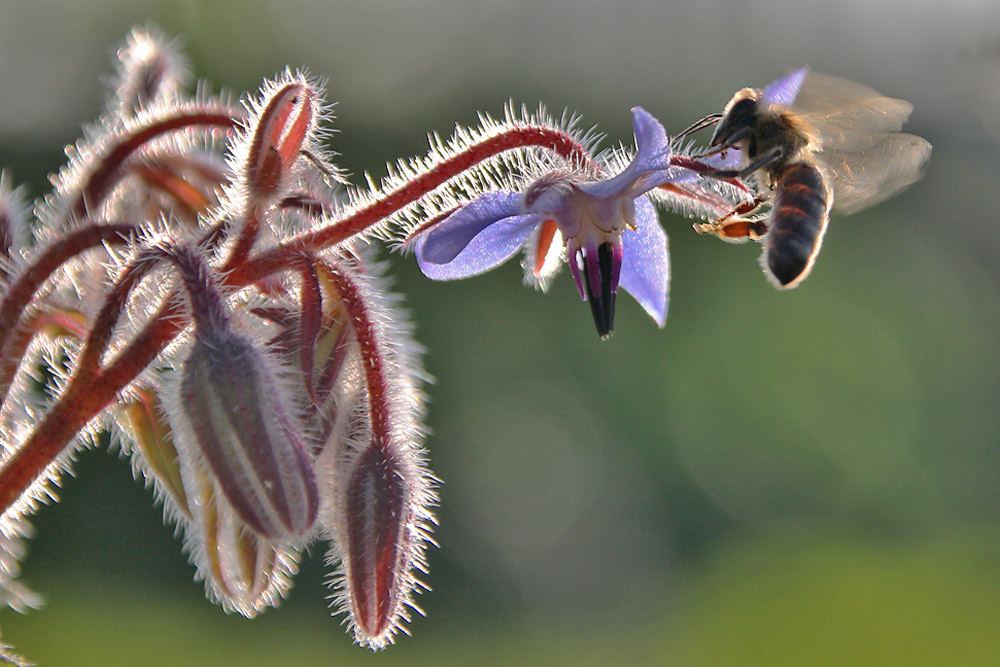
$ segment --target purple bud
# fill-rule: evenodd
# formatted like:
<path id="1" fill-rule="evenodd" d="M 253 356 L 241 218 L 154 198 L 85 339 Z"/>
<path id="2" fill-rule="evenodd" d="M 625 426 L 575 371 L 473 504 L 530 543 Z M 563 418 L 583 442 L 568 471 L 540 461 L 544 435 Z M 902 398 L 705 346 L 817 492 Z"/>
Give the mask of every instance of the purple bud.
<path id="1" fill-rule="evenodd" d="M 244 522 L 259 535 L 272 538 L 305 535 L 313 526 L 318 512 L 318 492 L 311 458 L 303 446 L 297 423 L 286 406 L 283 389 L 268 370 L 262 353 L 248 340 L 226 331 L 206 331 L 199 326 L 190 355 L 183 366 L 180 388 L 181 409 L 192 436 L 214 475 L 222 492 Z"/>

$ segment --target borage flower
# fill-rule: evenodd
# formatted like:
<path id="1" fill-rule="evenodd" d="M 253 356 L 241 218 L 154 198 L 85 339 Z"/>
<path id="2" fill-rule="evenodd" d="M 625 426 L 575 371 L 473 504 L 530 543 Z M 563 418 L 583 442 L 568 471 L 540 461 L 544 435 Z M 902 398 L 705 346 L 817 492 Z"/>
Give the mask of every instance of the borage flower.
<path id="1" fill-rule="evenodd" d="M 665 325 L 670 275 L 667 237 L 659 223 L 655 208 L 644 194 L 662 185 L 698 181 L 698 172 L 672 164 L 670 145 L 662 125 L 642 107 L 633 108 L 633 125 L 637 148 L 634 158 L 615 176 L 602 179 L 600 166 L 556 169 L 537 177 L 521 192 L 502 190 L 482 194 L 417 236 L 414 245 L 419 266 L 426 276 L 440 280 L 459 279 L 483 273 L 503 263 L 526 245 L 526 280 L 543 286 L 565 256 L 582 299 L 590 303 L 597 330 L 603 340 L 613 331 L 615 299 L 619 285 L 631 294 L 661 327 Z M 606 159 L 601 167 L 614 166 Z"/>

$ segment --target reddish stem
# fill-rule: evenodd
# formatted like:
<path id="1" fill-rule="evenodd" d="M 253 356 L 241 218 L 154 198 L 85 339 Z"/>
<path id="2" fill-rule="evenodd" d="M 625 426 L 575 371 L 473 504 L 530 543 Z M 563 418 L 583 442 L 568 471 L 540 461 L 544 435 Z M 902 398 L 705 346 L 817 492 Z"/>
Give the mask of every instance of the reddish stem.
<path id="1" fill-rule="evenodd" d="M 368 393 L 372 433 L 372 442 L 381 447 L 386 447 L 389 441 L 389 423 L 388 388 L 383 366 L 382 351 L 378 343 L 378 337 L 365 305 L 354 282 L 340 268 L 321 261 L 322 270 L 329 276 L 338 296 L 343 303 L 359 345 Z"/>
<path id="2" fill-rule="evenodd" d="M 90 175 L 76 202 L 69 208 L 68 219 L 85 217 L 89 209 L 103 201 L 120 179 L 122 165 L 133 154 L 151 141 L 165 134 L 186 128 L 202 126 L 235 129 L 241 120 L 233 109 L 196 109 L 163 118 L 144 125 L 139 129 L 120 138 L 98 163 Z"/>
<path id="3" fill-rule="evenodd" d="M 178 206 L 186 213 L 188 218 L 195 220 L 198 214 L 208 209 L 212 201 L 196 186 L 165 166 L 151 163 L 152 164 L 139 164 L 134 167 L 135 173 L 141 177 L 146 184 L 171 196 Z"/>
<path id="4" fill-rule="evenodd" d="M 137 226 L 130 224 L 118 224 L 98 225 L 92 224 L 71 232 L 50 246 L 39 256 L 28 270 L 21 274 L 8 290 L 0 304 L 0 350 L 20 318 L 23 311 L 39 288 L 62 264 L 85 250 L 104 243 L 118 245 L 132 240 L 137 230 Z"/>
<path id="5" fill-rule="evenodd" d="M 249 210 L 243 225 L 230 256 L 222 268 L 222 272 L 227 272 L 238 266 L 244 264 L 259 235 L 261 225 L 259 216 L 264 212 L 255 206 Z"/>
<path id="6" fill-rule="evenodd" d="M 301 261 L 300 273 L 302 281 L 301 290 L 301 311 L 299 321 L 299 338 L 298 345 L 300 352 L 299 361 L 303 375 L 303 380 L 308 394 L 314 406 L 319 405 L 314 382 L 314 373 L 316 346 L 321 329 L 323 310 L 323 298 L 314 258 L 305 255 Z"/>
<path id="7" fill-rule="evenodd" d="M 40 311 L 33 314 L 17 327 L 7 341 L 0 358 L 0 405 L 4 402 L 12 382 L 35 335 L 48 327 L 52 327 L 66 334 L 82 339 L 88 334 L 83 322 L 84 318 L 79 312 L 75 315 L 64 311 Z"/>
<path id="8" fill-rule="evenodd" d="M 286 243 L 252 258 L 226 276 L 226 282 L 233 286 L 244 286 L 287 267 L 298 253 L 319 251 L 338 244 L 366 230 L 474 166 L 487 159 L 505 151 L 534 146 L 547 148 L 568 160 L 578 163 L 589 164 L 591 157 L 587 150 L 569 134 L 561 130 L 544 127 L 516 127 L 484 140 L 451 157 L 377 201 L 345 218 L 334 222 L 314 231 L 302 234 Z"/>
<path id="9" fill-rule="evenodd" d="M 80 378 L 87 378 L 98 372 L 101 358 L 110 343 L 114 329 L 132 291 L 156 264 L 147 257 L 128 267 L 108 294 L 101 310 L 95 318 L 83 351 L 77 363 L 75 382 Z"/>
<path id="10" fill-rule="evenodd" d="M 0 469 L 0 512 L 6 512 L 58 457 L 73 438 L 83 427 L 117 397 L 118 393 L 147 366 L 182 328 L 183 324 L 177 303 L 169 300 L 146 328 L 108 368 L 91 377 L 89 381 L 74 381 L 59 400 L 48 412 L 33 434 Z"/>

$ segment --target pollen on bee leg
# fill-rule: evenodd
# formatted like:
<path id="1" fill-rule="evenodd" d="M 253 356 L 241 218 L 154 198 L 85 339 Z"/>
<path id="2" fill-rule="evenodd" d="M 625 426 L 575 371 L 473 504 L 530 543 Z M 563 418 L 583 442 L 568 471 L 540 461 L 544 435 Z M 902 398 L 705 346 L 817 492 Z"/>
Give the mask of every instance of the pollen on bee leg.
<path id="1" fill-rule="evenodd" d="M 749 239 L 756 240 L 764 236 L 767 232 L 767 227 L 764 220 L 758 219 L 736 217 L 724 219 L 706 223 L 697 223 L 692 226 L 697 233 L 711 235 L 727 241 L 736 242 L 743 242 Z"/>

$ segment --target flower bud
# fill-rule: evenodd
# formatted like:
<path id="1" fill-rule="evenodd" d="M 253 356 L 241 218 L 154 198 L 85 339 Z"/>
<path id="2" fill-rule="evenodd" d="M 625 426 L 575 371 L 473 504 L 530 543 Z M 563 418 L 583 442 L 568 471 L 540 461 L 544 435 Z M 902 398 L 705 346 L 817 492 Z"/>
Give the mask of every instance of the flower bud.
<path id="1" fill-rule="evenodd" d="M 251 618 L 267 607 L 275 605 L 289 587 L 296 567 L 297 550 L 286 541 L 275 541 L 256 534 L 236 513 L 221 492 L 213 473 L 196 457 L 182 458 L 173 444 L 173 434 L 160 412 L 160 401 L 154 390 L 139 390 L 136 399 L 124 404 L 118 420 L 134 443 L 133 453 L 141 455 L 143 473 L 154 479 L 170 509 L 168 513 L 184 530 L 189 552 L 198 569 L 198 578 L 205 581 L 209 597 L 229 610 Z"/>
<path id="2" fill-rule="evenodd" d="M 251 341 L 222 329 L 214 331 L 198 327 L 190 354 L 183 366 L 180 383 L 180 408 L 188 436 L 186 444 L 196 445 L 217 480 L 220 490 L 243 521 L 260 536 L 274 538 L 306 535 L 314 524 L 318 509 L 318 492 L 311 458 L 302 444 L 299 425 L 286 404 L 283 388 L 268 369 L 262 354 Z"/>
<path id="3" fill-rule="evenodd" d="M 246 163 L 246 182 L 251 200 L 258 204 L 269 203 L 282 194 L 282 186 L 287 180 L 292 164 L 298 156 L 312 129 L 314 118 L 315 93 L 304 82 L 296 81 L 286 84 L 271 95 L 256 121 L 249 147 L 249 153 Z"/>
<path id="4" fill-rule="evenodd" d="M 128 116 L 161 100 L 172 100 L 178 97 L 189 77 L 187 62 L 179 53 L 174 43 L 167 40 L 157 30 L 134 28 L 117 52 L 118 65 L 114 83 L 115 95 L 110 106 L 121 115 Z"/>
<path id="5" fill-rule="evenodd" d="M 398 579 L 409 577 L 409 539 L 407 528 L 411 518 L 408 508 L 408 482 L 394 457 L 387 456 L 383 448 L 372 446 L 358 458 L 348 484 L 346 508 L 346 550 L 345 561 L 356 635 L 372 644 L 381 644 L 394 631 L 401 604 L 401 592 L 404 596 L 409 588 Z"/>
<path id="6" fill-rule="evenodd" d="M 219 495 L 215 482 L 205 469 L 196 467 L 188 476 L 190 484 L 198 487 L 194 522 L 188 526 L 188 537 L 199 568 L 199 578 L 204 579 L 210 595 L 228 610 L 237 612 L 249 618 L 270 606 L 274 606 L 289 587 L 296 567 L 297 551 L 285 542 L 268 539 L 249 530 L 241 519 Z"/>

